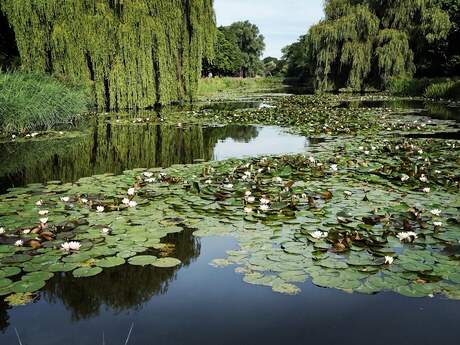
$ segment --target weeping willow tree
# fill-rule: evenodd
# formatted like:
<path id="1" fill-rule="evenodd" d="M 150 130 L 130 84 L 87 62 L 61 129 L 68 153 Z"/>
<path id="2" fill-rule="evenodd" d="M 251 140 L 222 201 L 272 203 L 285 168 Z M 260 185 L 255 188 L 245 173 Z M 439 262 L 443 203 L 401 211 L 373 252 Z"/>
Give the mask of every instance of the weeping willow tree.
<path id="1" fill-rule="evenodd" d="M 215 34 L 215 18 L 212 0 L 0 0 L 0 5 L 14 31 L 23 69 L 48 72 L 88 84 L 93 92 L 95 105 L 100 108 L 141 108 L 181 99 L 191 99 L 195 94 L 201 72 L 202 57 L 211 55 Z"/>
<path id="2" fill-rule="evenodd" d="M 415 71 L 416 62 L 422 54 L 427 44 L 432 44 L 447 37 L 451 24 L 447 12 L 443 11 L 436 0 L 325 0 L 325 19 L 310 29 L 307 35 L 307 42 L 312 68 L 315 72 L 317 89 L 322 91 L 346 88 L 351 91 L 361 91 L 371 87 L 379 87 L 391 77 L 412 76 Z"/>

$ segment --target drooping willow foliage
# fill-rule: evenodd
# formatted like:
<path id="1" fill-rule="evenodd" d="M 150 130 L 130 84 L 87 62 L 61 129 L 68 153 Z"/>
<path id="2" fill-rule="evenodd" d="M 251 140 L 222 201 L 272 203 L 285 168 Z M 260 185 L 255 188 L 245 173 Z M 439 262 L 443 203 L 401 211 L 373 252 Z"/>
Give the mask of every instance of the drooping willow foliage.
<path id="1" fill-rule="evenodd" d="M 212 49 L 215 36 L 215 18 L 212 0 L 0 0 L 0 5 L 14 31 L 23 69 L 28 70 L 37 70 L 65 76 L 74 80 L 86 82 L 92 89 L 96 106 L 102 108 L 142 108 L 175 100 L 192 98 L 196 92 L 201 70 L 202 57 L 212 55 Z"/>
<path id="2" fill-rule="evenodd" d="M 413 76 L 418 56 L 423 53 L 425 46 L 447 38 L 451 25 L 448 13 L 442 10 L 437 0 L 325 0 L 325 19 L 311 28 L 307 36 L 307 43 L 313 70 L 316 77 L 316 85 L 319 90 L 334 90 L 344 88 L 354 91 L 361 91 L 371 87 L 379 87 L 391 77 Z"/>

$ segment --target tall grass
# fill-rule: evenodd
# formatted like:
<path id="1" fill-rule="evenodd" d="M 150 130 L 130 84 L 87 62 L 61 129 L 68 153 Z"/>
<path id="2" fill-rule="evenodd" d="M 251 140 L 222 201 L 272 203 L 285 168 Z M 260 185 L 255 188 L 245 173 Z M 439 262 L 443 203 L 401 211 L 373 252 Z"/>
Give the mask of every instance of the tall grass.
<path id="1" fill-rule="evenodd" d="M 282 78 L 275 77 L 253 78 L 216 77 L 214 78 L 203 78 L 199 80 L 198 96 L 209 96 L 224 92 L 243 92 L 246 90 L 256 90 L 280 87 L 282 84 Z"/>
<path id="2" fill-rule="evenodd" d="M 456 78 L 448 79 L 450 78 L 436 78 L 432 79 L 424 78 L 420 79 L 408 78 L 392 78 L 385 84 L 385 90 L 391 94 L 395 95 L 416 96 L 422 96 L 435 99 L 441 99 L 460 100 L 460 81 Z"/>
<path id="3" fill-rule="evenodd" d="M 9 72 L 0 74 L 0 131 L 7 132 L 25 132 L 35 130 L 49 129 L 58 123 L 66 123 L 74 120 L 87 109 L 88 99 L 84 92 L 64 85 L 52 77 L 36 73 Z"/>

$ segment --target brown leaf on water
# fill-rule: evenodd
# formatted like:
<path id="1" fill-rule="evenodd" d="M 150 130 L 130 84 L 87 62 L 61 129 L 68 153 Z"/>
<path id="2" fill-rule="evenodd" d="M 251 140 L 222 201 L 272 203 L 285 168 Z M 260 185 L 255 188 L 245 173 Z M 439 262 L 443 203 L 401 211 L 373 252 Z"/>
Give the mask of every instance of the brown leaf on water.
<path id="1" fill-rule="evenodd" d="M 296 182 L 292 181 L 290 181 L 286 183 L 283 187 L 284 188 L 288 188 L 292 187 L 292 185 Z"/>
<path id="2" fill-rule="evenodd" d="M 328 191 L 326 191 L 322 193 L 321 198 L 327 200 L 332 198 L 333 196 L 332 192 Z"/>
<path id="3" fill-rule="evenodd" d="M 40 242 L 34 240 L 30 240 L 32 241 L 29 241 L 28 245 L 33 248 L 37 248 L 41 247 L 41 246 Z"/>

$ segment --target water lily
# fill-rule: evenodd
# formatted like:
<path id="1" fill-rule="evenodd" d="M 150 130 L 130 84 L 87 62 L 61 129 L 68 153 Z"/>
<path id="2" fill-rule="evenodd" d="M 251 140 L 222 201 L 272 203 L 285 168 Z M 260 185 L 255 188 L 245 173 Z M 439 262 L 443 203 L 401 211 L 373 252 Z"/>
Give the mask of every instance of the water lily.
<path id="1" fill-rule="evenodd" d="M 148 178 L 152 177 L 153 175 L 153 173 L 151 172 L 144 172 L 143 175 Z"/>
<path id="2" fill-rule="evenodd" d="M 39 220 L 41 224 L 46 224 L 47 223 L 49 218 L 40 218 Z"/>
<path id="3" fill-rule="evenodd" d="M 423 189 L 424 194 L 425 193 L 429 193 L 431 189 L 428 187 L 424 188 Z"/>
<path id="4" fill-rule="evenodd" d="M 157 179 L 153 178 L 152 178 L 145 179 L 145 182 L 150 183 L 156 182 L 154 181 Z"/>
<path id="5" fill-rule="evenodd" d="M 429 180 L 428 179 L 424 174 L 422 174 L 419 179 L 420 179 L 420 181 L 425 183 Z"/>
<path id="6" fill-rule="evenodd" d="M 97 206 L 96 208 L 96 212 L 104 212 L 104 208 L 105 210 L 104 206 Z"/>
<path id="7" fill-rule="evenodd" d="M 130 203 L 130 199 L 128 198 L 123 198 L 122 201 L 123 204 L 128 205 Z"/>
<path id="8" fill-rule="evenodd" d="M 433 226 L 437 227 L 441 227 L 443 223 L 440 221 L 436 221 L 432 223 L 435 225 Z"/>
<path id="9" fill-rule="evenodd" d="M 229 189 L 232 189 L 233 188 L 233 184 L 225 184 L 224 183 L 223 188 Z"/>
<path id="10" fill-rule="evenodd" d="M 338 171 L 338 165 L 337 164 L 333 164 L 329 167 L 334 171 Z"/>
<path id="11" fill-rule="evenodd" d="M 263 204 L 259 206 L 259 209 L 262 211 L 267 211 L 269 208 L 269 206 L 265 204 Z"/>
<path id="12" fill-rule="evenodd" d="M 249 213 L 253 212 L 253 209 L 249 207 L 245 207 L 244 210 L 244 212 Z"/>
<path id="13" fill-rule="evenodd" d="M 394 259 L 393 257 L 389 256 L 385 256 L 385 264 L 387 264 L 391 265 L 393 263 Z"/>
<path id="14" fill-rule="evenodd" d="M 207 184 L 211 184 L 212 182 L 212 180 L 211 179 L 207 179 L 207 181 L 206 179 L 204 183 Z"/>
<path id="15" fill-rule="evenodd" d="M 408 175 L 404 174 L 402 174 L 401 177 L 401 181 L 404 182 L 408 180 L 409 180 L 410 177 Z"/>
<path id="16" fill-rule="evenodd" d="M 352 194 L 352 192 L 347 190 L 345 191 L 344 192 L 345 196 L 351 196 Z"/>
<path id="17" fill-rule="evenodd" d="M 396 235 L 399 240 L 402 241 L 407 240 L 405 239 L 410 239 L 412 237 L 413 239 L 417 238 L 417 234 L 415 232 L 411 231 L 407 232 L 402 232 Z"/>
<path id="18" fill-rule="evenodd" d="M 66 242 L 62 244 L 61 245 L 61 249 L 67 251 L 73 250 L 77 251 L 80 250 L 81 246 L 82 245 L 78 242 L 74 241 L 69 241 L 71 242 Z"/>
<path id="19" fill-rule="evenodd" d="M 249 197 L 247 197 L 246 200 L 248 203 L 251 203 L 255 202 L 255 197 L 251 196 Z"/>
<path id="20" fill-rule="evenodd" d="M 267 198 L 261 197 L 263 198 L 259 198 L 261 199 L 259 200 L 262 205 L 268 205 L 270 202 L 271 201 Z"/>
<path id="21" fill-rule="evenodd" d="M 2 227 L 0 227 L 0 234 L 4 234 L 5 232 L 4 228 Z"/>
<path id="22" fill-rule="evenodd" d="M 68 202 L 70 198 L 66 196 L 67 197 L 61 197 L 60 200 L 64 202 Z"/>
<path id="23" fill-rule="evenodd" d="M 18 240 L 16 241 L 15 241 L 14 245 L 17 246 L 23 246 L 23 241 L 22 240 Z"/>
<path id="24" fill-rule="evenodd" d="M 101 231 L 101 233 L 105 234 L 109 234 L 110 233 L 110 229 L 108 228 L 102 228 Z"/>
<path id="25" fill-rule="evenodd" d="M 247 197 L 248 197 L 252 194 L 251 191 L 245 191 L 244 195 Z"/>
<path id="26" fill-rule="evenodd" d="M 43 201 L 41 199 L 39 200 L 35 203 L 37 206 L 39 206 L 43 205 Z"/>
<path id="27" fill-rule="evenodd" d="M 128 206 L 131 207 L 136 207 L 137 206 L 137 202 L 133 200 L 131 200 L 130 202 L 129 200 Z"/>
<path id="28" fill-rule="evenodd" d="M 82 197 L 81 202 L 84 204 L 88 203 L 88 199 L 87 198 L 83 198 Z"/>
<path id="29" fill-rule="evenodd" d="M 436 216 L 440 216 L 440 215 L 442 211 L 438 209 L 434 209 L 430 211 L 430 213 Z"/>
<path id="30" fill-rule="evenodd" d="M 248 179 L 249 178 L 252 176 L 252 173 L 248 171 L 245 171 L 244 173 L 244 177 L 245 175 Z"/>
<path id="31" fill-rule="evenodd" d="M 131 196 L 135 194 L 135 188 L 129 188 L 127 192 L 127 194 Z"/>
<path id="32" fill-rule="evenodd" d="M 275 177 L 274 180 L 276 183 L 281 183 L 282 182 L 282 178 L 278 176 L 279 177 Z"/>
<path id="33" fill-rule="evenodd" d="M 327 232 L 323 232 L 318 230 L 311 233 L 310 232 L 310 236 L 311 236 L 316 239 L 322 239 L 327 237 L 328 235 L 328 233 Z"/>
<path id="34" fill-rule="evenodd" d="M 49 211 L 47 210 L 42 210 L 38 211 L 38 214 L 41 215 L 45 215 L 49 213 Z"/>

